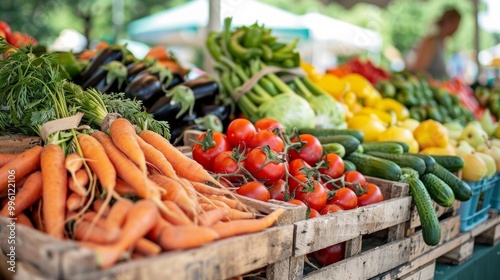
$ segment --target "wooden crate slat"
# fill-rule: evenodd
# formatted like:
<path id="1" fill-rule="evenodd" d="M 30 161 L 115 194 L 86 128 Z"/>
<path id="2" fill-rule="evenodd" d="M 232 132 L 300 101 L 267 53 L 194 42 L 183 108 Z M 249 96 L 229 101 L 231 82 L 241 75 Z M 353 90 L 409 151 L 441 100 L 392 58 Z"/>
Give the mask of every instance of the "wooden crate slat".
<path id="1" fill-rule="evenodd" d="M 475 240 L 477 243 L 489 245 L 494 246 L 500 242 L 500 224 L 496 224 L 498 225 L 492 227 L 476 237 Z"/>
<path id="2" fill-rule="evenodd" d="M 8 136 L 0 136 L 0 153 L 20 153 L 34 146 L 42 144 L 41 138 L 36 136 L 14 135 L 10 135 Z"/>
<path id="3" fill-rule="evenodd" d="M 410 275 L 405 275 L 401 277 L 397 277 L 397 279 L 406 280 L 430 280 L 434 279 L 434 277 L 436 262 L 434 261 L 418 269 L 412 273 L 408 274 Z"/>
<path id="4" fill-rule="evenodd" d="M 440 217 L 448 213 L 455 215 L 460 206 L 460 201 L 456 200 L 455 200 L 454 204 L 450 207 L 443 207 L 438 205 L 433 201 L 434 208 L 436 212 L 437 217 Z M 410 221 L 409 226 L 410 229 L 414 229 L 420 226 L 421 226 L 420 218 L 419 217 L 418 212 L 415 205 L 412 205 L 411 212 L 411 217 Z"/>
<path id="5" fill-rule="evenodd" d="M 332 265 L 306 275 L 301 279 L 308 280 L 316 280 L 331 279 L 333 275 L 337 279 L 341 279 L 362 280 L 370 278 L 394 268 L 394 264 L 399 265 L 409 261 L 410 251 L 410 239 L 404 239 L 380 246 L 368 251 L 341 261 Z"/>
<path id="6" fill-rule="evenodd" d="M 170 252 L 136 261 L 123 263 L 106 270 L 71 276 L 75 280 L 138 279 L 184 279 L 188 280 L 217 279 L 225 279 L 243 274 L 291 256 L 293 240 L 293 225 L 287 225 L 268 229 L 262 232 L 221 240 L 196 249 L 176 252 Z"/>
<path id="7" fill-rule="evenodd" d="M 359 235 L 371 233 L 408 221 L 410 213 L 411 197 L 398 198 L 391 199 L 378 203 L 350 210 L 322 216 L 314 219 L 301 221 L 295 223 L 296 229 L 296 238 L 294 256 L 303 255 L 326 247 L 335 244 L 358 237 Z"/>

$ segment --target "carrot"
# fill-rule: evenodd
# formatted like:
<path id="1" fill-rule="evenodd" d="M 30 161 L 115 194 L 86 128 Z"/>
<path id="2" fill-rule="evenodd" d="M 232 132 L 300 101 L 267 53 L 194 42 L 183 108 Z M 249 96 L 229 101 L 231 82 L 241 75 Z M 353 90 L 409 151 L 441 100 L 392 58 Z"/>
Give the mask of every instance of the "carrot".
<path id="1" fill-rule="evenodd" d="M 219 238 L 218 233 L 209 227 L 195 226 L 165 226 L 159 235 L 158 239 L 158 243 L 162 249 L 167 250 L 187 249 L 197 247 L 213 241 Z"/>
<path id="2" fill-rule="evenodd" d="M 154 226 L 147 234 L 147 238 L 151 240 L 156 243 L 157 243 L 160 234 L 164 227 L 171 226 L 173 225 L 168 221 L 162 217 L 162 215 L 161 214 L 157 222 Z"/>
<path id="3" fill-rule="evenodd" d="M 256 214 L 251 212 L 246 212 L 234 209 L 229 209 L 228 214 L 225 218 L 224 221 L 231 220 L 251 219 L 255 219 L 256 218 Z"/>
<path id="4" fill-rule="evenodd" d="M 102 216 L 106 216 L 109 214 L 110 208 L 108 204 L 105 204 L 105 201 L 101 199 L 98 199 L 93 202 L 93 210 L 97 212 L 98 213 L 103 213 L 98 216 L 104 215 Z"/>
<path id="5" fill-rule="evenodd" d="M 15 190 L 16 192 L 21 189 L 24 184 L 26 180 L 29 176 L 31 174 L 27 174 L 27 175 L 20 179 L 18 180 L 16 177 L 14 184 L 15 182 Z M 10 189 L 12 189 L 12 185 L 11 184 L 11 188 L 7 188 L 1 193 L 0 194 L 0 199 L 4 199 L 8 200 L 9 190 Z M 10 191 L 11 193 L 9 194 L 12 194 L 12 191 Z"/>
<path id="6" fill-rule="evenodd" d="M 153 242 L 145 238 L 140 238 L 134 245 L 134 252 L 135 252 L 148 256 L 154 255 L 158 255 L 161 251 L 162 250 L 160 246 Z"/>
<path id="7" fill-rule="evenodd" d="M 138 252 L 132 252 L 131 257 L 130 255 L 130 259 L 134 260 L 138 260 L 146 258 L 147 256 Z"/>
<path id="8" fill-rule="evenodd" d="M 202 226 L 206 226 L 208 227 L 213 225 L 227 216 L 229 212 L 229 210 L 225 208 L 218 208 L 207 211 L 199 216 L 199 224 Z"/>
<path id="9" fill-rule="evenodd" d="M 68 188 L 74 192 L 82 196 L 87 196 L 87 189 L 85 188 L 89 182 L 89 176 L 86 170 L 82 169 L 80 169 L 69 179 L 68 184 Z"/>
<path id="10" fill-rule="evenodd" d="M 44 232 L 43 210 L 43 209 L 41 201 L 42 200 L 38 200 L 33 206 L 31 211 L 32 215 L 31 217 L 34 223 L 35 228 L 43 232 Z"/>
<path id="11" fill-rule="evenodd" d="M 4 166 L 5 165 L 16 158 L 19 155 L 15 154 L 12 154 L 0 153 L 0 167 Z"/>
<path id="12" fill-rule="evenodd" d="M 133 196 L 137 196 L 136 190 L 132 187 L 126 183 L 122 180 L 118 178 L 116 180 L 115 190 L 120 196 L 124 196 L 128 195 Z"/>
<path id="13" fill-rule="evenodd" d="M 244 206 L 243 205 L 240 201 L 233 199 L 228 198 L 224 196 L 215 195 L 211 195 L 207 197 L 212 201 L 219 201 L 224 203 L 228 206 L 233 209 L 241 210 L 245 210 Z"/>
<path id="14" fill-rule="evenodd" d="M 106 219 L 103 217 L 97 217 L 97 212 L 93 211 L 88 211 L 83 214 L 82 219 L 84 221 L 90 222 L 94 222 L 96 219 L 95 226 L 100 227 L 105 230 L 107 230 L 106 227 Z M 115 232 L 119 232 L 120 231 L 119 227 L 118 229 L 114 229 Z"/>
<path id="15" fill-rule="evenodd" d="M 152 131 L 146 130 L 142 130 L 139 135 L 142 139 L 160 151 L 171 164 L 178 176 L 185 178 L 191 181 L 200 182 L 209 182 L 221 188 L 226 188 L 216 180 L 198 163 L 194 160 L 187 157 L 167 140 L 160 135 Z"/>
<path id="16" fill-rule="evenodd" d="M 83 159 L 79 154 L 75 153 L 70 153 L 72 154 L 67 155 L 65 161 L 65 167 L 67 171 L 71 174 L 72 178 L 75 178 L 75 174 L 83 165 Z"/>
<path id="17" fill-rule="evenodd" d="M 117 241 L 109 245 L 93 246 L 88 246 L 97 256 L 97 263 L 102 268 L 107 268 L 111 266 L 119 260 L 121 254 L 149 232 L 158 223 L 159 217 L 158 209 L 154 202 L 147 200 L 139 200 L 134 206 L 127 215 L 125 224 L 121 233 Z"/>
<path id="18" fill-rule="evenodd" d="M 110 128 L 110 135 L 113 142 L 119 150 L 125 154 L 128 158 L 137 165 L 144 174 L 148 174 L 147 173 L 146 161 L 145 156 L 138 143 L 136 137 L 137 136 L 136 131 L 133 125 L 127 119 L 123 118 L 119 118 L 111 123 Z"/>
<path id="19" fill-rule="evenodd" d="M 162 217 L 169 222 L 175 225 L 193 225 L 193 223 L 190 219 L 182 210 L 179 205 L 172 201 L 166 200 L 162 202 L 164 203 L 164 205 L 174 214 L 172 215 L 167 215 L 163 213 L 162 212 Z"/>
<path id="20" fill-rule="evenodd" d="M 114 188 L 116 183 L 116 171 L 103 146 L 94 138 L 86 134 L 79 134 L 77 137 L 79 143 L 83 154 L 91 170 L 95 172 L 101 185 L 106 191 L 106 197 L 104 203 L 105 205 L 109 205 L 111 199 L 114 192 Z M 103 213 L 98 211 L 98 215 Z"/>
<path id="21" fill-rule="evenodd" d="M 15 196 L 15 200 L 12 202 L 16 205 L 12 205 L 9 210 L 9 204 L 4 205 L 1 211 L 0 210 L 0 215 L 11 217 L 16 217 L 42 197 L 42 175 L 40 171 L 36 171 L 28 176 L 23 186 Z M 15 187 L 19 187 L 17 183 Z"/>
<path id="22" fill-rule="evenodd" d="M 84 206 L 87 200 L 87 198 L 76 193 L 72 192 L 67 198 L 66 207 L 68 211 L 74 211 L 79 209 Z"/>
<path id="23" fill-rule="evenodd" d="M 0 168 L 0 193 L 7 189 L 9 183 L 12 183 L 13 180 L 19 180 L 25 176 L 37 170 L 40 166 L 40 160 L 43 147 L 39 146 L 35 146 L 31 148 L 20 154 L 14 159 L 9 162 Z"/>
<path id="24" fill-rule="evenodd" d="M 120 235 L 120 231 L 107 231 L 99 226 L 93 225 L 91 221 L 83 220 L 76 224 L 74 231 L 75 239 L 79 241 L 86 241 L 95 243 L 100 244 L 109 244 L 116 241 Z"/>
<path id="25" fill-rule="evenodd" d="M 162 195 L 162 200 L 169 200 L 174 202 L 185 211 L 191 215 L 195 215 L 196 210 L 195 205 L 193 201 L 188 195 L 184 188 L 177 182 L 163 175 L 152 175 L 148 177 L 152 180 L 162 188 L 166 190 L 166 194 Z"/>
<path id="26" fill-rule="evenodd" d="M 164 46 L 155 46 L 151 48 L 146 55 L 146 57 L 156 58 L 158 60 L 169 60 L 170 55 L 169 57 L 167 50 Z"/>
<path id="27" fill-rule="evenodd" d="M 42 198 L 43 204 L 43 217 L 46 233 L 56 238 L 60 239 L 64 239 L 64 228 L 66 209 L 66 205 L 67 183 L 68 179 L 65 167 L 65 158 L 63 150 L 60 146 L 53 144 L 49 144 L 42 149 L 41 156 L 41 167 L 43 190 Z"/>
<path id="28" fill-rule="evenodd" d="M 161 201 L 159 191 L 151 186 L 148 181 L 146 175 L 141 172 L 113 143 L 110 137 L 103 132 L 97 131 L 91 135 L 95 138 L 102 144 L 105 149 L 108 156 L 115 167 L 118 175 L 124 182 L 135 189 L 138 195 L 142 198 Z"/>
<path id="29" fill-rule="evenodd" d="M 130 209 L 132 209 L 134 205 L 134 203 L 128 199 L 123 199 L 118 201 L 111 207 L 111 208 L 107 216 L 106 221 L 105 229 L 108 230 L 116 230 L 114 229 L 120 230 Z"/>
<path id="30" fill-rule="evenodd" d="M 21 214 L 18 214 L 16 218 L 17 218 L 16 223 L 21 224 L 27 226 L 31 228 L 34 228 L 33 224 L 29 218 L 23 213 L 19 213 Z"/>
<path id="31" fill-rule="evenodd" d="M 191 183 L 195 190 L 200 193 L 207 195 L 225 195 L 229 193 L 229 191 L 225 189 L 215 188 L 199 182 L 196 182 L 192 181 Z"/>
<path id="32" fill-rule="evenodd" d="M 225 238 L 238 235 L 252 233 L 260 231 L 272 226 L 285 210 L 278 208 L 266 216 L 260 219 L 248 220 L 237 220 L 215 224 L 211 228 L 215 230 L 219 234 L 220 238 Z"/>

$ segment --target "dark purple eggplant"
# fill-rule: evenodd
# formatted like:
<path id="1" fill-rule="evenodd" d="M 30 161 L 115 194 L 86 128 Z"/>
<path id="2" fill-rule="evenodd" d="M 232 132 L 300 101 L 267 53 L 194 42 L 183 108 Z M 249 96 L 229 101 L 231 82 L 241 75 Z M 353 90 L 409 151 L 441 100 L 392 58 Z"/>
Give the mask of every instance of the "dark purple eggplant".
<path id="1" fill-rule="evenodd" d="M 128 83 L 132 82 L 135 77 L 148 68 L 148 63 L 142 60 L 128 65 L 127 64 L 127 68 L 128 74 L 127 79 Z"/>
<path id="2" fill-rule="evenodd" d="M 165 96 L 165 92 L 163 91 L 161 82 L 155 75 L 151 74 L 146 70 L 145 70 L 135 77 L 133 81 L 128 84 L 124 92 L 126 98 L 141 100 L 146 108 L 150 108 L 157 100 L 163 96 Z"/>
<path id="3" fill-rule="evenodd" d="M 222 123 L 223 127 L 226 128 L 228 127 L 230 122 L 231 122 L 231 117 L 233 108 L 232 108 L 231 104 L 227 103 L 229 104 L 223 105 L 211 104 L 202 106 L 200 114 L 202 116 L 210 114 L 214 115 L 218 117 Z"/>
<path id="4" fill-rule="evenodd" d="M 184 78 L 178 74 L 177 73 L 173 73 L 173 77 L 171 82 L 166 86 L 167 91 L 168 90 L 176 86 L 186 82 Z"/>
<path id="5" fill-rule="evenodd" d="M 101 69 L 101 66 L 105 65 L 111 61 L 120 60 L 123 58 L 123 53 L 121 49 L 118 49 L 109 47 L 104 49 L 97 55 L 93 58 L 89 64 L 85 69 L 80 75 L 78 82 L 84 88 L 91 87 L 95 87 L 106 74 L 104 70 Z"/>

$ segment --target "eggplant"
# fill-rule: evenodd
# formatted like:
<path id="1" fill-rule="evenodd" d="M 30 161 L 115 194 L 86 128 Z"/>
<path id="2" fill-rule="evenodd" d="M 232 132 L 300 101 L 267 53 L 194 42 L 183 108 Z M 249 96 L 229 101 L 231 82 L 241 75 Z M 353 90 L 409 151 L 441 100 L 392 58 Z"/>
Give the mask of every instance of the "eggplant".
<path id="1" fill-rule="evenodd" d="M 158 99 L 166 95 L 162 88 L 162 85 L 158 77 L 150 73 L 146 70 L 145 70 L 135 77 L 133 81 L 128 84 L 125 90 L 125 97 L 127 98 L 141 100 L 146 108 L 150 108 Z"/>
<path id="2" fill-rule="evenodd" d="M 128 83 L 132 82 L 133 81 L 135 77 L 148 68 L 148 64 L 144 61 L 137 61 L 139 62 L 132 63 L 128 65 L 127 66 L 128 75 L 127 78 Z"/>
<path id="3" fill-rule="evenodd" d="M 212 104 L 214 103 L 217 96 L 219 92 L 219 87 L 218 83 L 209 77 L 205 75 L 192 80 L 187 81 L 181 84 L 190 88 L 191 88 L 195 96 L 195 106 L 194 110 L 199 112 L 203 105 Z"/>
<path id="4" fill-rule="evenodd" d="M 228 104 L 223 104 L 219 105 L 215 104 L 211 104 L 202 106 L 201 110 L 200 115 L 205 116 L 209 114 L 210 114 L 214 115 L 218 117 L 222 123 L 223 127 L 226 128 L 228 127 L 231 121 L 232 111 L 232 106 L 229 102 Z"/>
<path id="5" fill-rule="evenodd" d="M 173 73 L 173 78 L 171 82 L 166 86 L 167 91 L 168 90 L 178 85 L 182 84 L 186 82 L 184 78 L 180 75 L 176 73 Z"/>
<path id="6" fill-rule="evenodd" d="M 106 75 L 105 71 L 100 67 L 112 61 L 117 60 L 121 60 L 123 57 L 123 53 L 121 49 L 114 49 L 109 47 L 102 50 L 99 54 L 95 56 L 80 75 L 78 80 L 78 84 L 82 85 L 84 89 L 88 87 L 95 86 Z M 93 79 L 90 81 L 88 80 Z"/>

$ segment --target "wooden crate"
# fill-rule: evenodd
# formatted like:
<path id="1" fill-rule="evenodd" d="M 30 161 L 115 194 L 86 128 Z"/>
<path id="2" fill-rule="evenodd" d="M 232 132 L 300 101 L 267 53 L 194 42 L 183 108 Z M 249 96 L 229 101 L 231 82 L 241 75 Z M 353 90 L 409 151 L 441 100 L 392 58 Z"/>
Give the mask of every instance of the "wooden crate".
<path id="1" fill-rule="evenodd" d="M 442 220 L 449 217 L 453 216 L 458 215 L 458 211 L 460 207 L 460 201 L 455 200 L 454 204 L 450 207 L 443 207 L 438 205 L 433 201 L 434 208 L 436 212 L 438 219 Z M 416 205 L 412 204 L 411 211 L 411 216 L 410 220 L 407 224 L 406 229 L 406 236 L 409 236 L 413 234 L 418 230 L 421 225 L 420 218 L 416 209 Z"/>
<path id="2" fill-rule="evenodd" d="M 42 144 L 41 138 L 36 136 L 16 135 L 10 135 L 8 136 L 0 136 L 0 153 L 20 153 L 34 146 Z"/>
<path id="3" fill-rule="evenodd" d="M 57 240 L 39 231 L 20 225 L 16 225 L 16 263 L 22 268 L 17 274 L 34 276 L 25 279 L 154 279 L 225 279 L 241 275 L 260 268 L 266 268 L 269 276 L 279 275 L 273 279 L 278 279 L 285 272 L 288 276 L 289 260 L 293 252 L 294 230 L 293 222 L 304 219 L 306 215 L 306 208 L 284 203 L 266 203 L 247 198 L 240 198 L 248 205 L 264 213 L 269 213 L 278 207 L 286 209 L 284 213 L 273 227 L 257 233 L 244 235 L 220 240 L 206 245 L 202 247 L 189 250 L 166 252 L 156 256 L 143 259 L 120 263 L 109 269 L 101 270 L 96 266 L 94 254 L 89 250 L 77 247 L 75 242 Z M 4 217 L 0 217 L 0 247 L 4 256 L 9 252 L 8 238 L 10 231 L 6 226 L 9 222 Z"/>
<path id="4" fill-rule="evenodd" d="M 385 198 L 383 202 L 323 216 L 294 223 L 295 227 L 295 242 L 293 256 L 290 261 L 290 279 L 327 279 L 333 275 L 340 279 L 366 279 L 377 275 L 408 261 L 410 254 L 410 240 L 404 238 L 406 224 L 410 218 L 411 197 L 409 195 L 409 189 L 407 184 L 367 177 L 367 181 L 377 184 L 383 192 Z M 306 261 L 307 254 L 346 240 L 346 250 L 345 259 L 341 261 L 306 274 L 303 272 L 308 272 Z M 370 239 L 362 238 L 367 235 L 372 235 Z M 352 271 L 357 271 L 356 275 Z"/>

